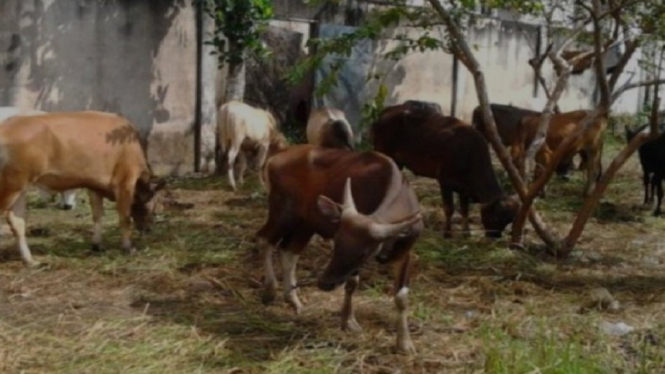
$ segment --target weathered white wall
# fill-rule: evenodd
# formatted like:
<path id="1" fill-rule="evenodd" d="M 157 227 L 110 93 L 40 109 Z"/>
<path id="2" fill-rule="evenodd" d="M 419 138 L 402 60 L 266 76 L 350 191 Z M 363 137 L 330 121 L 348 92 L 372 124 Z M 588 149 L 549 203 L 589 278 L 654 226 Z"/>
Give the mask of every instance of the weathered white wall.
<path id="1" fill-rule="evenodd" d="M 1 0 L 0 5 L 0 57 L 3 67 L 0 71 L 0 104 L 54 111 L 74 111 L 90 109 L 115 112 L 124 115 L 137 126 L 148 143 L 148 157 L 156 173 L 181 173 L 193 169 L 194 141 L 192 129 L 194 123 L 196 76 L 196 21 L 194 8 L 189 0 L 107 0 Z"/>

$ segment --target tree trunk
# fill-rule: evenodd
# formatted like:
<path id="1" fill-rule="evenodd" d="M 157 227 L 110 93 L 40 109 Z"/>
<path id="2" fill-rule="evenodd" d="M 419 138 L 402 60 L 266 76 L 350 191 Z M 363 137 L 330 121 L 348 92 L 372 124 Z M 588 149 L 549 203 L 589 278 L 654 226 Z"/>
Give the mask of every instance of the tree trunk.
<path id="1" fill-rule="evenodd" d="M 244 97 L 246 82 L 246 64 L 244 56 L 241 62 L 229 62 L 225 93 L 225 102 L 233 100 L 244 101 Z"/>
<path id="2" fill-rule="evenodd" d="M 574 222 L 568 235 L 557 253 L 559 257 L 567 257 L 573 249 L 584 229 L 585 225 L 615 174 L 634 152 L 643 144 L 657 136 L 657 133 L 638 133 L 632 140 L 614 159 L 602 176 L 591 195 L 585 201 Z"/>
<path id="3" fill-rule="evenodd" d="M 661 48 L 658 68 L 656 75 L 650 121 L 650 130 L 649 135 L 641 132 L 635 136 L 632 140 L 614 159 L 612 163 L 603 174 L 600 180 L 597 184 L 592 194 L 585 200 L 582 208 L 578 214 L 574 222 L 568 235 L 562 244 L 559 255 L 566 256 L 570 254 L 582 233 L 585 225 L 610 182 L 616 173 L 632 154 L 640 147 L 647 142 L 657 138 L 659 135 L 659 112 L 660 98 L 659 91 L 662 66 L 665 49 Z M 606 87 L 607 91 L 605 95 L 609 96 L 609 87 Z M 634 53 L 629 49 L 626 53 Z M 608 97 L 604 100 L 610 100 Z M 613 101 L 608 102 L 611 105 Z M 601 64 L 598 69 L 602 68 Z"/>

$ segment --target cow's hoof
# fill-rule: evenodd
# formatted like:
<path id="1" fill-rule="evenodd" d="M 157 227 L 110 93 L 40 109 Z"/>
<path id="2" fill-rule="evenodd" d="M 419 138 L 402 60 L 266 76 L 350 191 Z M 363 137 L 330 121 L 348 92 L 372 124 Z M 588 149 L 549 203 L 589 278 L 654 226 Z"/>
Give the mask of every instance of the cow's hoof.
<path id="1" fill-rule="evenodd" d="M 446 239 L 451 239 L 453 237 L 452 232 L 448 231 L 444 231 L 443 234 L 443 238 Z"/>
<path id="2" fill-rule="evenodd" d="M 72 210 L 74 208 L 73 205 L 66 204 L 62 206 L 62 209 L 67 211 L 68 210 Z"/>
<path id="3" fill-rule="evenodd" d="M 303 307 L 302 303 L 300 301 L 297 297 L 298 296 L 295 296 L 291 298 L 286 297 L 288 298 L 286 300 L 289 305 L 294 311 L 296 315 L 300 315 L 302 311 Z"/>
<path id="4" fill-rule="evenodd" d="M 91 251 L 94 252 L 98 253 L 103 251 L 103 250 L 100 244 L 94 243 L 91 246 Z"/>
<path id="5" fill-rule="evenodd" d="M 417 353 L 414 345 L 410 338 L 408 339 L 398 339 L 396 347 L 396 352 L 400 354 L 409 355 L 414 355 Z"/>
<path id="6" fill-rule="evenodd" d="M 42 268 L 47 266 L 47 264 L 35 260 L 31 260 L 33 261 L 26 262 L 26 266 L 31 269 L 35 269 Z"/>
<path id="7" fill-rule="evenodd" d="M 362 328 L 358 323 L 354 316 L 350 318 L 342 324 L 342 330 L 347 331 L 349 331 L 357 333 L 362 332 Z"/>

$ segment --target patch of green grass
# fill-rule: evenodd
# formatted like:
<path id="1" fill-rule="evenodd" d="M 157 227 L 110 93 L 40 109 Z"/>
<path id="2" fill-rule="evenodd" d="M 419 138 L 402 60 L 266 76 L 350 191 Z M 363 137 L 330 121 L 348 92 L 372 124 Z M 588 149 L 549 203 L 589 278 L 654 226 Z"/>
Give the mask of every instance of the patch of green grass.
<path id="1" fill-rule="evenodd" d="M 594 318 L 585 324 L 579 324 L 581 317 L 572 315 L 557 318 L 559 323 L 553 324 L 549 318 L 535 317 L 530 325 L 526 324 L 498 327 L 486 324 L 479 329 L 484 348 L 484 364 L 485 372 L 491 374 L 516 374 L 525 373 L 568 374 L 607 373 L 620 372 L 643 373 L 658 372 L 663 369 L 664 352 L 660 351 L 648 335 L 633 333 L 621 338 L 616 338 L 603 334 L 598 327 L 600 319 Z"/>
<path id="2" fill-rule="evenodd" d="M 483 238 L 477 239 L 443 239 L 439 231 L 425 230 L 415 247 L 416 252 L 423 263 L 452 270 L 452 271 L 488 269 L 495 268 L 530 268 L 536 259 L 522 253 L 516 252 L 507 248 L 504 242 L 494 242 Z"/>
<path id="3" fill-rule="evenodd" d="M 484 338 L 485 372 L 489 374 L 520 374 L 524 373 L 573 374 L 607 373 L 612 372 L 612 357 L 603 355 L 602 348 L 590 346 L 582 336 L 565 336 L 554 326 L 549 326 L 545 320 L 541 320 L 534 335 L 528 338 L 511 336 L 511 334 L 502 329 L 488 328 L 485 332 Z"/>

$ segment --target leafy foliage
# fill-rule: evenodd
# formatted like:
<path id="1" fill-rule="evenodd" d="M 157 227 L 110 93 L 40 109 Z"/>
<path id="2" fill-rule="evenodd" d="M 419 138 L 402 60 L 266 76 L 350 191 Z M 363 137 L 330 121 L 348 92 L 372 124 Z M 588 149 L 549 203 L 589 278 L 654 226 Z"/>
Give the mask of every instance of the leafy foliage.
<path id="1" fill-rule="evenodd" d="M 247 53 L 253 53 L 263 57 L 269 53 L 264 47 L 260 37 L 269 20 L 273 17 L 272 0 L 194 0 L 202 2 L 205 12 L 215 20 L 215 32 L 213 38 L 205 43 L 215 46 L 216 52 L 219 56 L 219 63 L 220 67 L 226 64 L 238 64 L 242 63 Z M 225 41 L 222 35 L 227 39 Z M 225 46 L 227 41 L 229 45 Z"/>
<path id="2" fill-rule="evenodd" d="M 385 84 L 381 83 L 373 100 L 363 105 L 361 119 L 359 126 L 359 131 L 364 132 L 368 130 L 372 123 L 378 120 L 380 112 L 385 108 L 385 101 L 388 96 L 388 88 Z M 367 137 L 363 135 L 363 143 L 361 143 L 359 148 L 368 150 L 372 148 L 368 141 Z"/>

